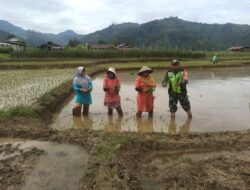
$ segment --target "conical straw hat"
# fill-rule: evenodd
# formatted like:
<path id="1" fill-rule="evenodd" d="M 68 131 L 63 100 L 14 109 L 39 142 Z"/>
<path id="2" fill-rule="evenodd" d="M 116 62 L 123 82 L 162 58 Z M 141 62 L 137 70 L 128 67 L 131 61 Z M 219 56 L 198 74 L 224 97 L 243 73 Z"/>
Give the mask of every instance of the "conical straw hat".
<path id="1" fill-rule="evenodd" d="M 154 71 L 150 68 L 146 66 L 144 66 L 139 70 L 138 74 L 143 73 L 141 72 L 149 71 L 151 73 Z"/>

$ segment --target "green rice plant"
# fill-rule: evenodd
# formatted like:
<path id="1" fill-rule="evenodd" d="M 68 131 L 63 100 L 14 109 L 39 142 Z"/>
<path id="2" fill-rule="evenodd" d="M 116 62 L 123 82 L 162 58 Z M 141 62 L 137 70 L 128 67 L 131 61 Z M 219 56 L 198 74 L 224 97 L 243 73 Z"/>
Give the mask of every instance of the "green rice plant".
<path id="1" fill-rule="evenodd" d="M 70 80 L 74 78 L 74 73 L 73 69 L 52 69 L 46 70 L 16 70 L 0 71 L 0 110 L 6 110 L 12 107 L 20 106 L 21 105 L 25 106 L 29 106 L 36 102 L 36 100 L 49 91 L 53 89 L 63 83 Z"/>

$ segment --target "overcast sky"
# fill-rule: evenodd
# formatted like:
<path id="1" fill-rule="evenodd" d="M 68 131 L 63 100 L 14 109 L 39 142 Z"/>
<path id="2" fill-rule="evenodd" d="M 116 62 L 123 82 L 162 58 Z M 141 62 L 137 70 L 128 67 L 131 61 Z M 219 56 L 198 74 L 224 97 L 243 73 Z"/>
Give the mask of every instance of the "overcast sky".
<path id="1" fill-rule="evenodd" d="M 87 34 L 104 28 L 113 23 L 133 22 L 142 23 L 171 16 L 177 16 L 180 18 L 185 20 L 206 23 L 225 23 L 250 24 L 250 16 L 249 12 L 250 8 L 250 0 L 174 0 L 176 1 L 170 0 L 0 0 L 0 5 L 1 9 L 0 14 L 0 20 L 6 20 L 25 29 L 30 29 L 43 32 L 49 32 L 56 33 L 71 29 L 78 33 Z"/>

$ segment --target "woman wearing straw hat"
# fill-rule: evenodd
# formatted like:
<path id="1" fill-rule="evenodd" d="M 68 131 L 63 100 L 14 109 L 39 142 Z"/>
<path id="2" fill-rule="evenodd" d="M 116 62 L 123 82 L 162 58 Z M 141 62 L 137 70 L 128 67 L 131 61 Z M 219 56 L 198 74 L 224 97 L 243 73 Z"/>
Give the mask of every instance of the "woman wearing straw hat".
<path id="1" fill-rule="evenodd" d="M 150 117 L 151 116 L 153 115 L 154 103 L 154 99 L 153 92 L 154 92 L 156 87 L 156 83 L 153 77 L 150 74 L 154 71 L 150 68 L 145 66 L 143 66 L 138 73 L 138 75 L 135 82 L 135 89 L 138 93 L 137 100 L 137 117 L 141 117 L 142 112 L 148 112 Z"/>
<path id="2" fill-rule="evenodd" d="M 122 112 L 120 97 L 119 93 L 120 89 L 120 81 L 116 74 L 115 68 L 111 67 L 107 70 L 107 74 L 103 82 L 103 90 L 105 91 L 104 104 L 108 109 L 108 114 L 111 115 L 113 114 L 113 109 L 116 109 L 120 117 L 121 116 L 123 115 L 123 110 Z"/>

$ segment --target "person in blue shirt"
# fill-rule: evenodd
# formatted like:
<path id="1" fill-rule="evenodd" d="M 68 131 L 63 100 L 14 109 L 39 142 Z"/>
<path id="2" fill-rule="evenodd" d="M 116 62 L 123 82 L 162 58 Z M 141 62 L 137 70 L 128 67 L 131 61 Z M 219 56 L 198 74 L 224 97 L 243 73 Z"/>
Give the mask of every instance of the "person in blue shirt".
<path id="1" fill-rule="evenodd" d="M 74 77 L 73 84 L 73 88 L 75 92 L 75 105 L 72 112 L 74 116 L 80 116 L 81 114 L 82 106 L 83 108 L 83 115 L 88 115 L 89 111 L 89 107 L 92 102 L 91 92 L 93 88 L 92 80 L 87 74 L 86 76 L 86 71 L 84 67 L 80 66 L 79 66 L 76 71 L 76 76 Z"/>

